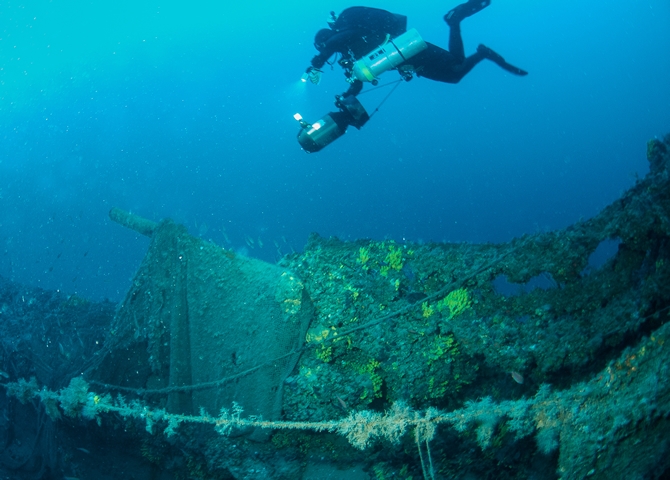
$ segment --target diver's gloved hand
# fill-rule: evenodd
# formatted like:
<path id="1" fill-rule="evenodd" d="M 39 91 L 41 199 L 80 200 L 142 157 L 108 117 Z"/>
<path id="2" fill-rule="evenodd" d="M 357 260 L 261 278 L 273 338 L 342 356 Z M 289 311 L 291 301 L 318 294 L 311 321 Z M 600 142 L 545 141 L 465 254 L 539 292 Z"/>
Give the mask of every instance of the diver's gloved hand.
<path id="1" fill-rule="evenodd" d="M 348 92 L 344 93 L 339 95 L 335 95 L 335 101 L 334 103 L 337 108 L 341 110 L 344 110 L 348 108 L 347 105 L 349 105 L 353 102 L 348 98 L 353 97 L 353 100 L 356 101 L 356 96 Z"/>
<path id="2" fill-rule="evenodd" d="M 305 74 L 311 83 L 317 85 L 319 84 L 321 79 L 322 71 L 312 66 L 309 66 L 306 71 Z"/>

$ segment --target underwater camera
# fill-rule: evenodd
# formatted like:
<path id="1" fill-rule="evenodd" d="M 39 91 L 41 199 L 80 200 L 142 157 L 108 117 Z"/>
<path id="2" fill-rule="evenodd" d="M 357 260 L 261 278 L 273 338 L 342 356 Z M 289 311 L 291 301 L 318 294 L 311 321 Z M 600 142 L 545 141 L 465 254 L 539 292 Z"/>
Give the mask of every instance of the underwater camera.
<path id="1" fill-rule="evenodd" d="M 359 130 L 370 118 L 363 106 L 354 95 L 346 97 L 337 97 L 336 105 L 340 110 L 337 112 L 329 112 L 316 122 L 311 124 L 307 123 L 299 113 L 295 114 L 294 118 L 300 123 L 301 127 L 297 137 L 300 145 L 307 153 L 312 153 L 317 152 L 327 146 L 345 133 L 350 124 Z"/>

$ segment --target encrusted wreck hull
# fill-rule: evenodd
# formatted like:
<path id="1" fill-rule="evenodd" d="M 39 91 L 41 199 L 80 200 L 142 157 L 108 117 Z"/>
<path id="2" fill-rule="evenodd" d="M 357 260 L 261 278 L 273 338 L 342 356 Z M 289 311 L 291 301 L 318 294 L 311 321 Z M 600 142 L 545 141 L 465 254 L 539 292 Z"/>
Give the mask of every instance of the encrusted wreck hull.
<path id="1" fill-rule="evenodd" d="M 670 144 L 656 140 L 648 143 L 649 174 L 598 215 L 560 231 L 528 235 L 503 244 L 420 244 L 363 240 L 350 242 L 312 236 L 303 252 L 286 257 L 277 265 L 264 264 L 192 237 L 169 220 L 157 224 L 114 210 L 113 219 L 152 238 L 151 246 L 127 296 L 108 325 L 103 348 L 82 356 L 80 375 L 66 388 L 68 378 L 50 379 L 48 370 L 37 370 L 37 381 L 26 381 L 35 371 L 20 347 L 6 354 L 8 359 L 24 358 L 10 374 L 9 392 L 22 401 L 39 398 L 54 419 L 64 412 L 75 426 L 95 418 L 99 425 L 87 424 L 94 437 L 121 425 L 141 426 L 124 435 L 142 442 L 141 456 L 171 475 L 199 475 L 203 478 L 338 478 L 511 478 L 660 478 L 670 467 L 670 380 L 668 376 L 670 328 Z"/>

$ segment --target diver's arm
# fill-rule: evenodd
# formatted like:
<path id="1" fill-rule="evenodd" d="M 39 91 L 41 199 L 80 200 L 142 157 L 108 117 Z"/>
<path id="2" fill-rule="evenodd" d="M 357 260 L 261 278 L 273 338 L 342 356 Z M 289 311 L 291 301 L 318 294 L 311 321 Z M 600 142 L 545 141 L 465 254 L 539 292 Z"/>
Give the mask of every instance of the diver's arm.
<path id="1" fill-rule="evenodd" d="M 363 88 L 363 82 L 359 80 L 354 80 L 351 84 L 349 88 L 343 95 L 343 97 L 354 96 L 358 95 L 361 91 Z"/>
<path id="2" fill-rule="evenodd" d="M 340 95 L 336 95 L 335 100 L 335 105 L 341 110 L 344 108 L 342 103 L 344 99 L 349 97 L 358 95 L 361 91 L 363 87 L 363 82 L 358 80 L 354 80 L 351 85 L 347 91 Z"/>
<path id="3" fill-rule="evenodd" d="M 350 50 L 350 45 L 360 37 L 360 32 L 353 30 L 344 30 L 334 34 L 333 36 L 329 38 L 321 48 L 319 54 L 312 58 L 311 64 L 313 68 L 321 69 L 332 56 L 338 52 L 344 55 Z"/>
<path id="4" fill-rule="evenodd" d="M 339 38 L 331 38 L 324 44 L 320 50 L 320 53 L 314 56 L 311 61 L 311 65 L 313 68 L 320 69 L 325 65 L 329 58 L 335 54 L 339 49 Z M 339 37 L 337 34 L 333 37 Z"/>
<path id="5" fill-rule="evenodd" d="M 314 68 L 314 69 L 318 69 L 320 70 L 325 64 L 332 54 L 332 52 L 330 55 L 326 56 L 324 54 L 320 54 L 313 57 L 311 61 L 311 65 L 307 70 L 309 71 Z"/>

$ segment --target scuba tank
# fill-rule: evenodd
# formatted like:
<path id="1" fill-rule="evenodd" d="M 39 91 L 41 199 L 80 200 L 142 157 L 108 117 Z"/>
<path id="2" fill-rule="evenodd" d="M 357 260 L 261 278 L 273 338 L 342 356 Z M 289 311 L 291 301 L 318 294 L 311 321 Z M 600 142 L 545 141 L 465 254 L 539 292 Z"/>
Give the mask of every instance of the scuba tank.
<path id="1" fill-rule="evenodd" d="M 391 70 L 428 47 L 416 29 L 411 29 L 392 40 L 388 41 L 360 59 L 354 62 L 351 73 L 351 80 L 359 80 L 363 82 L 370 82 L 375 86 L 378 82 L 377 77 L 387 70 Z"/>

